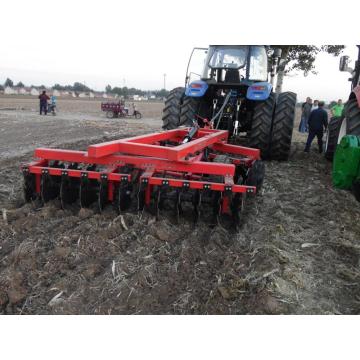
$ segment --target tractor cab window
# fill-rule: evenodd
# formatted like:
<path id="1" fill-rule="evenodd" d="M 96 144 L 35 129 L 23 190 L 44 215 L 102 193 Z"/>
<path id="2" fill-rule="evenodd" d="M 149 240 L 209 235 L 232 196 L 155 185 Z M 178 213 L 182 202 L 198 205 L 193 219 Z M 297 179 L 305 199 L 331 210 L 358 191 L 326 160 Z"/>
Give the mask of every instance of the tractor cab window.
<path id="1" fill-rule="evenodd" d="M 215 47 L 212 55 L 209 61 L 209 67 L 215 69 L 238 69 L 244 67 L 246 63 L 248 50 L 247 46 L 232 47 L 226 46 L 218 46 L 220 47 Z"/>
<path id="2" fill-rule="evenodd" d="M 188 64 L 186 78 L 186 83 L 190 83 L 201 78 L 205 63 L 208 50 L 209 49 L 201 48 L 194 48 L 191 54 Z"/>
<path id="3" fill-rule="evenodd" d="M 262 81 L 267 81 L 268 73 L 267 67 L 268 63 L 268 60 L 266 50 L 263 46 L 251 46 L 250 62 L 249 71 L 249 79 L 251 80 Z"/>

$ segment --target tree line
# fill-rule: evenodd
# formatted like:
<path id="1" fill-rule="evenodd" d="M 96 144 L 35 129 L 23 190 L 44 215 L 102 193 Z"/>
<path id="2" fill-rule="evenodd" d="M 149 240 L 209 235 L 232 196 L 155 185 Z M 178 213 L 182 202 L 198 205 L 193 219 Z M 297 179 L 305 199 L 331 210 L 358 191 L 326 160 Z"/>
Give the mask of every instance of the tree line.
<path id="1" fill-rule="evenodd" d="M 157 97 L 166 97 L 169 93 L 166 89 L 156 90 L 143 90 L 135 88 L 121 87 L 112 87 L 108 84 L 105 89 L 105 92 L 109 94 L 117 95 L 121 97 L 127 98 L 134 95 L 145 96 L 154 95 Z M 54 90 L 63 91 L 86 92 L 91 92 L 94 90 L 84 84 L 76 81 L 73 85 L 61 85 L 57 83 L 51 88 Z M 10 78 L 7 78 L 3 86 L 0 84 L 0 90 L 4 90 L 5 87 L 26 87 L 20 80 L 16 85 Z M 45 85 L 35 86 L 37 85 L 31 85 L 31 88 L 42 89 L 47 87 Z"/>
<path id="2" fill-rule="evenodd" d="M 169 91 L 164 89 L 158 90 L 143 90 L 135 88 L 129 88 L 125 86 L 123 87 L 111 87 L 111 85 L 107 85 L 105 89 L 105 93 L 117 95 L 121 97 L 127 98 L 129 96 L 137 95 L 142 96 L 146 96 L 153 95 L 157 97 L 165 97 L 168 95 Z"/>
<path id="3" fill-rule="evenodd" d="M 72 85 L 67 85 L 63 86 L 59 84 L 55 84 L 52 88 L 54 90 L 70 91 L 81 92 L 86 92 L 93 91 L 92 89 L 79 82 L 76 82 Z M 16 84 L 9 78 L 7 78 L 3 85 L 4 86 L 0 85 L 0 89 L 2 90 L 6 87 L 25 87 L 24 83 L 20 81 Z M 41 86 L 36 85 L 32 85 L 29 87 L 39 89 L 44 89 L 47 87 L 44 85 L 39 85 Z"/>

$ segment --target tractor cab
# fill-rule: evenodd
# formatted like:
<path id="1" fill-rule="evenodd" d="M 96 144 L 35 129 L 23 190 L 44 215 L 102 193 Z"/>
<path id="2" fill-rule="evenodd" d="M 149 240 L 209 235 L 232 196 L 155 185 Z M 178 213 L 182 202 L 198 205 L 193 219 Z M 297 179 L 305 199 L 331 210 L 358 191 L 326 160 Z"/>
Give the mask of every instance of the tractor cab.
<path id="1" fill-rule="evenodd" d="M 202 75 L 202 80 L 214 80 L 220 83 L 231 83 L 238 84 L 243 81 L 267 81 L 268 75 L 268 59 L 265 47 L 263 46 L 246 46 L 218 45 L 210 46 Z"/>
<path id="2" fill-rule="evenodd" d="M 268 56 L 266 47 L 258 45 L 253 46 L 243 45 L 210 45 L 208 49 L 202 48 L 194 48 L 189 61 L 186 79 L 186 86 L 194 80 L 201 80 L 212 83 L 232 83 L 237 85 L 241 82 L 250 83 L 248 82 L 268 81 Z"/>
<path id="3" fill-rule="evenodd" d="M 204 95 L 210 86 L 214 90 L 236 91 L 243 97 L 247 97 L 252 100 L 265 100 L 269 95 L 273 88 L 268 81 L 269 67 L 268 68 L 269 58 L 266 46 L 258 45 L 210 45 L 208 49 L 199 48 L 195 48 L 192 53 L 189 62 L 186 79 L 186 95 L 193 97 L 200 97 Z M 198 68 L 194 71 L 194 65 Z M 255 84 L 254 89 L 250 86 Z"/>
<path id="4" fill-rule="evenodd" d="M 296 103 L 296 94 L 289 92 L 285 92 L 275 96 L 272 85 L 281 54 L 281 49 L 262 45 L 211 45 L 207 48 L 194 48 L 189 59 L 186 75 L 185 87 L 177 87 L 170 92 L 166 100 L 163 115 L 163 128 L 169 130 L 181 126 L 196 126 L 227 130 L 231 141 L 247 141 L 248 146 L 260 149 L 263 158 L 285 160 L 289 155 Z"/>

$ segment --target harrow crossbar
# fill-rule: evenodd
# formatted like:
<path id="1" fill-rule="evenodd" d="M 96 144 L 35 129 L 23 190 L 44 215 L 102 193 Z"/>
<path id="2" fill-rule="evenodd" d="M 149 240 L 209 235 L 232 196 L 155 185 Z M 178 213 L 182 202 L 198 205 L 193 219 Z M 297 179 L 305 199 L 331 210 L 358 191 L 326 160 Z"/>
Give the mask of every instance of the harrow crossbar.
<path id="1" fill-rule="evenodd" d="M 151 167 L 155 167 L 158 171 L 176 171 L 215 175 L 234 175 L 235 171 L 235 165 L 231 164 L 224 164 L 199 161 L 185 161 L 177 162 L 156 158 L 141 156 L 121 155 L 123 154 L 106 156 L 99 158 L 89 157 L 87 152 L 55 149 L 41 148 L 35 150 L 35 157 L 42 159 L 69 162 L 104 165 L 115 164 L 121 165 L 130 164 L 138 167 L 144 169 Z"/>
<path id="2" fill-rule="evenodd" d="M 228 137 L 228 132 L 224 130 L 215 131 L 199 129 L 195 139 L 193 141 L 173 147 L 169 147 L 161 146 L 155 143 L 162 142 L 178 142 L 178 140 L 185 137 L 189 129 L 185 128 L 186 129 L 176 129 L 161 133 L 157 133 L 113 141 L 89 146 L 88 150 L 88 154 L 90 157 L 99 158 L 107 155 L 121 152 L 122 153 L 154 157 L 161 158 L 173 161 L 179 161 L 190 155 L 202 150 L 207 147 L 217 143 L 225 142 Z"/>

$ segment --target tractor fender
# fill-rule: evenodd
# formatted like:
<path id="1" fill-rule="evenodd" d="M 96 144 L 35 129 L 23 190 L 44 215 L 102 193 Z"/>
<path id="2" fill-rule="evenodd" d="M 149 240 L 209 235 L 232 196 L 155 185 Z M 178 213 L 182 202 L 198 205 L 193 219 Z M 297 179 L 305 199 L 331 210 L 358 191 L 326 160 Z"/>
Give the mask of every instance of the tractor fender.
<path id="1" fill-rule="evenodd" d="M 357 86 L 353 89 L 351 94 L 350 95 L 349 100 L 356 98 L 357 100 L 357 102 L 360 109 L 360 85 Z"/>
<path id="2" fill-rule="evenodd" d="M 208 84 L 205 81 L 199 80 L 191 82 L 186 88 L 185 91 L 185 95 L 189 97 L 203 97 L 206 92 L 208 88 Z"/>
<path id="3" fill-rule="evenodd" d="M 272 91 L 272 86 L 270 83 L 266 82 L 258 82 L 254 83 L 248 87 L 246 96 L 248 100 L 262 101 L 267 100 L 270 95 Z"/>

